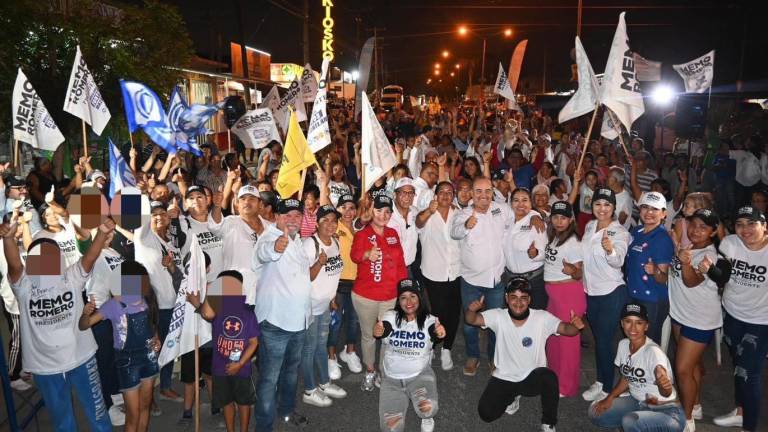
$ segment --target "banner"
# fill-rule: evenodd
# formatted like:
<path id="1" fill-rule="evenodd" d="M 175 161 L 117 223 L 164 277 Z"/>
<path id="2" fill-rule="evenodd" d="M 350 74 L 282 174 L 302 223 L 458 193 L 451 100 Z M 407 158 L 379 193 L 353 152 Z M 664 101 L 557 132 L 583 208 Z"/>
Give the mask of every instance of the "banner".
<path id="1" fill-rule="evenodd" d="M 328 60 L 324 59 L 322 64 L 319 88 L 316 94 L 311 115 L 307 134 L 307 138 L 310 149 L 314 153 L 322 149 L 331 143 L 331 138 L 327 113 L 327 76 L 329 64 Z"/>
<path id="2" fill-rule="evenodd" d="M 507 105 L 508 109 L 512 109 L 520 111 L 520 109 L 516 102 L 515 97 L 511 88 L 506 74 L 501 63 L 499 63 L 499 70 L 495 84 L 494 88 L 493 93 L 498 94 L 505 98 L 508 102 Z"/>
<path id="3" fill-rule="evenodd" d="M 262 103 L 259 106 L 259 108 L 269 108 L 275 113 L 280 102 L 280 98 L 279 93 L 277 86 L 274 85 L 268 93 L 267 96 L 262 99 Z"/>
<path id="4" fill-rule="evenodd" d="M 310 149 L 298 123 L 298 117 L 296 112 L 291 110 L 286 140 L 283 151 L 283 156 L 276 185 L 276 189 L 282 199 L 287 199 L 297 192 L 301 191 L 302 188 L 300 171 L 316 163 L 314 155 Z"/>
<path id="5" fill-rule="evenodd" d="M 187 293 L 193 293 L 200 292 L 200 300 L 204 301 L 206 293 L 206 279 L 205 262 L 202 249 L 197 241 L 190 241 L 189 265 L 177 295 L 167 336 L 159 354 L 158 363 L 160 367 L 172 362 L 182 355 L 194 350 L 194 336 L 199 335 L 199 347 L 212 340 L 211 324 L 204 320 L 199 319 L 199 314 L 195 313 L 194 307 L 188 302 L 186 297 Z"/>
<path id="6" fill-rule="evenodd" d="M 362 93 L 362 121 L 361 144 L 361 161 L 365 183 L 363 186 L 363 191 L 368 191 L 373 185 L 376 180 L 384 175 L 397 164 L 395 154 L 368 100 L 366 93 Z"/>
<path id="7" fill-rule="evenodd" d="M 17 78 L 14 86 L 12 98 L 13 132 L 14 139 L 31 145 L 36 148 L 54 152 L 65 139 L 37 93 L 19 67 Z"/>
<path id="8" fill-rule="evenodd" d="M 82 56 L 79 45 L 78 44 L 74 62 L 69 81 L 63 109 L 91 125 L 93 132 L 100 135 L 111 117 L 110 113 Z"/>
<path id="9" fill-rule="evenodd" d="M 590 112 L 597 108 L 598 100 L 598 92 L 599 88 L 595 76 L 594 71 L 590 63 L 579 37 L 575 37 L 575 54 L 578 71 L 578 88 L 566 104 L 561 110 L 558 116 L 558 122 L 562 123 Z"/>
<path id="10" fill-rule="evenodd" d="M 527 39 L 518 43 L 514 51 L 510 61 L 509 70 L 509 80 L 510 86 L 513 92 L 515 92 L 519 80 L 520 74 L 525 52 L 527 47 Z"/>
<path id="11" fill-rule="evenodd" d="M 633 122 L 644 113 L 644 105 L 639 83 L 635 76 L 634 59 L 629 48 L 626 30 L 625 13 L 621 12 L 619 22 L 614 37 L 606 66 L 602 85 L 600 89 L 600 102 L 614 112 L 619 121 L 625 126 L 627 130 L 631 130 Z"/>
<path id="12" fill-rule="evenodd" d="M 136 82 L 126 81 L 121 79 L 120 83 L 124 104 L 126 119 L 130 133 L 135 132 L 140 126 L 154 143 L 170 154 L 176 154 L 175 135 L 159 98 L 152 90 L 143 84 Z"/>
<path id="13" fill-rule="evenodd" d="M 276 107 L 273 111 L 276 122 L 281 128 L 283 131 L 287 131 L 290 117 L 289 111 L 289 107 L 293 107 L 299 122 L 308 120 L 307 119 L 304 105 L 301 99 L 301 86 L 298 77 L 292 81 L 286 93 L 280 100 Z"/>
<path id="14" fill-rule="evenodd" d="M 310 103 L 314 101 L 318 90 L 318 83 L 315 78 L 314 73 L 309 63 L 307 63 L 304 68 L 301 77 L 300 81 L 302 97 L 302 102 L 306 103 Z"/>
<path id="15" fill-rule="evenodd" d="M 611 140 L 618 138 L 620 131 L 621 133 L 620 125 L 618 125 L 613 121 L 612 116 L 608 113 L 609 109 L 607 107 L 603 115 L 603 119 L 601 127 L 601 136 Z"/>
<path id="16" fill-rule="evenodd" d="M 684 64 L 677 65 L 673 65 L 674 70 L 678 72 L 684 81 L 686 92 L 691 93 L 704 93 L 711 87 L 713 79 L 714 64 L 715 50 L 713 50 L 703 56 Z"/>
<path id="17" fill-rule="evenodd" d="M 638 81 L 647 82 L 661 81 L 661 62 L 648 60 L 636 53 L 633 53 L 633 59 L 634 57 L 636 75 Z"/>
<path id="18" fill-rule="evenodd" d="M 261 149 L 274 140 L 280 142 L 282 142 L 274 120 L 272 112 L 269 108 L 260 108 L 246 112 L 231 128 L 232 132 L 241 139 L 246 148 L 257 149 Z"/>
<path id="19" fill-rule="evenodd" d="M 108 195 L 110 199 L 114 198 L 115 194 L 124 188 L 130 186 L 136 186 L 136 183 L 134 175 L 127 162 L 123 157 L 120 151 L 112 141 L 110 137 L 108 139 L 110 184 L 109 185 Z"/>
<path id="20" fill-rule="evenodd" d="M 359 76 L 355 87 L 356 89 L 354 119 L 362 111 L 362 94 L 367 90 L 370 73 L 373 50 L 375 42 L 375 38 L 371 37 L 366 41 L 361 50 L 360 55 L 358 69 Z"/>

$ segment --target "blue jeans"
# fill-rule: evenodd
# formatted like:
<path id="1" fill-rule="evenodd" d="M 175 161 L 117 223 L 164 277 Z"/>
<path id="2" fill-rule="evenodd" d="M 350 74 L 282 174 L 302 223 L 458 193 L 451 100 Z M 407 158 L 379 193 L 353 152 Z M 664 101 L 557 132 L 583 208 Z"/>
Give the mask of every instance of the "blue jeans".
<path id="1" fill-rule="evenodd" d="M 742 429 L 749 431 L 757 431 L 762 397 L 762 374 L 768 349 L 768 325 L 751 324 L 739 320 L 726 313 L 724 321 L 724 339 L 728 345 L 734 366 L 734 373 L 735 399 L 736 405 L 743 408 L 743 424 Z"/>
<path id="2" fill-rule="evenodd" d="M 615 351 L 614 338 L 619 325 L 621 311 L 628 298 L 626 285 L 621 285 L 609 294 L 598 296 L 587 296 L 587 312 L 589 323 L 591 327 L 595 343 L 595 350 L 597 381 L 602 383 L 604 393 L 610 393 L 614 385 L 614 357 Z"/>
<path id="3" fill-rule="evenodd" d="M 120 393 L 118 384 L 118 380 L 114 357 L 115 352 L 113 338 L 113 328 L 110 320 L 102 320 L 94 325 L 91 329 L 98 346 L 96 356 L 101 384 L 106 407 L 109 408 L 113 405 L 111 395 L 115 395 Z"/>
<path id="4" fill-rule="evenodd" d="M 337 313 L 340 313 L 341 323 L 337 328 L 330 331 L 328 336 L 327 347 L 336 347 L 339 340 L 339 336 L 342 327 L 346 326 L 345 344 L 357 344 L 360 337 L 359 321 L 352 302 L 351 291 L 349 292 L 337 292 L 336 299 L 336 303 L 338 307 Z M 345 283 L 343 280 L 340 284 Z"/>
<path id="5" fill-rule="evenodd" d="M 255 406 L 255 413 L 256 431 L 263 432 L 272 431 L 275 414 L 276 400 L 279 392 L 279 400 L 276 413 L 281 417 L 289 415 L 293 412 L 296 404 L 296 392 L 298 377 L 298 370 L 306 337 L 306 330 L 294 332 L 286 331 L 264 320 L 260 324 L 261 336 L 259 350 L 259 371 L 256 389 L 257 395 L 257 402 Z"/>
<path id="6" fill-rule="evenodd" d="M 67 372 L 50 375 L 33 375 L 34 381 L 44 400 L 56 432 L 68 432 L 78 430 L 73 410 L 71 394 L 73 389 L 79 400 L 92 431 L 103 432 L 112 431 L 112 426 L 102 394 L 96 357 L 94 356 L 81 365 Z"/>
<path id="7" fill-rule="evenodd" d="M 168 334 L 173 309 L 160 309 L 159 312 L 158 335 L 161 343 L 163 345 Z M 160 369 L 160 385 L 159 383 L 160 390 L 166 390 L 171 389 L 173 368 L 174 362 L 170 362 Z"/>
<path id="8" fill-rule="evenodd" d="M 686 417 L 682 408 L 678 403 L 669 406 L 649 408 L 645 403 L 641 403 L 630 396 L 615 398 L 610 408 L 598 417 L 590 407 L 588 411 L 590 419 L 594 425 L 603 428 L 622 428 L 624 432 L 680 432 L 684 430 Z"/>
<path id="9" fill-rule="evenodd" d="M 505 307 L 504 298 L 504 286 L 500 281 L 492 288 L 483 287 L 469 284 L 461 277 L 461 288 L 462 306 L 465 311 L 468 308 L 469 304 L 484 295 L 485 309 L 501 308 Z M 479 328 L 470 325 L 465 322 L 463 324 L 463 332 L 465 340 L 467 357 L 473 359 L 480 359 L 479 336 Z M 492 331 L 488 331 L 488 360 L 493 362 L 495 347 L 495 335 Z"/>
<path id="10" fill-rule="evenodd" d="M 646 336 L 655 342 L 660 345 L 662 336 L 662 330 L 663 324 L 669 314 L 669 298 L 660 298 L 655 302 L 635 300 L 647 308 L 649 320 L 649 327 Z"/>
<path id="11" fill-rule="evenodd" d="M 306 391 L 310 391 L 316 388 L 318 384 L 326 384 L 330 381 L 328 369 L 328 359 L 326 346 L 330 327 L 330 311 L 327 311 L 320 315 L 315 315 L 313 322 L 306 331 L 306 337 L 302 355 L 302 366 L 304 386 Z M 315 367 L 318 373 L 316 381 L 315 379 Z"/>

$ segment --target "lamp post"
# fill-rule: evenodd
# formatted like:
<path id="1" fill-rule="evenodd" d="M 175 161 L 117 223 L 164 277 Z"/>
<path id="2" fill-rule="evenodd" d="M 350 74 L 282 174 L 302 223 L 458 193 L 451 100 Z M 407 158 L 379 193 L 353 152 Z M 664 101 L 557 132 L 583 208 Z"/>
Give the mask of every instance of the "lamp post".
<path id="1" fill-rule="evenodd" d="M 483 35 L 483 45 L 481 63 L 481 72 L 480 83 L 481 87 L 480 96 L 480 100 L 484 99 L 485 75 L 486 52 L 487 50 L 487 40 L 488 34 Z M 511 38 L 513 33 L 512 28 L 507 27 L 499 31 L 494 31 L 493 34 L 503 34 L 505 38 Z M 464 36 L 468 34 L 469 30 L 464 24 L 458 28 L 458 32 L 459 36 Z"/>

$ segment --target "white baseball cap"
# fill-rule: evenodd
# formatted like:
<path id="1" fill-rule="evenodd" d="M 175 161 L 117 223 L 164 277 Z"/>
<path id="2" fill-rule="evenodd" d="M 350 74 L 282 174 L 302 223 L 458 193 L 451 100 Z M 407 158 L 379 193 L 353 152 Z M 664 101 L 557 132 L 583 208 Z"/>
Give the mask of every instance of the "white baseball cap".
<path id="1" fill-rule="evenodd" d="M 407 177 L 401 177 L 397 182 L 395 188 L 396 191 L 403 187 L 409 186 L 415 189 L 413 185 L 413 181 L 411 178 Z"/>
<path id="2" fill-rule="evenodd" d="M 657 192 L 645 192 L 641 197 L 638 203 L 639 208 L 644 205 L 655 208 L 661 210 L 665 210 L 667 205 L 665 197 L 661 193 Z"/>
<path id="3" fill-rule="evenodd" d="M 255 186 L 249 185 L 243 185 L 239 190 L 237 196 L 238 199 L 245 195 L 249 194 L 252 195 L 257 198 L 260 198 L 260 194 L 258 190 Z"/>

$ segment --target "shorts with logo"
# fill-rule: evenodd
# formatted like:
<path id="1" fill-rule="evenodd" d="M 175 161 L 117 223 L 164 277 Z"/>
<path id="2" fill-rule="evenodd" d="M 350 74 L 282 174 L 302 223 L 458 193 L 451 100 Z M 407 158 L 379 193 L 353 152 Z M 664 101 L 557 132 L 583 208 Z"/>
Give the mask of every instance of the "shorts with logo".
<path id="1" fill-rule="evenodd" d="M 680 326 L 680 335 L 690 340 L 703 344 L 709 344 L 713 337 L 715 333 L 715 329 L 709 330 L 702 330 L 692 327 L 687 326 L 677 321 L 672 318 L 673 323 Z"/>
<path id="2" fill-rule="evenodd" d="M 190 384 L 195 381 L 195 372 L 194 351 L 191 351 L 181 356 L 180 382 Z M 199 349 L 199 360 L 200 374 L 211 376 L 212 358 L 213 349 L 210 347 L 203 347 Z"/>
<path id="3" fill-rule="evenodd" d="M 221 409 L 233 402 L 240 406 L 253 405 L 256 401 L 256 395 L 254 386 L 251 377 L 233 376 L 213 376 L 213 390 L 212 405 L 214 409 Z"/>
<path id="4" fill-rule="evenodd" d="M 159 369 L 157 361 L 157 353 L 151 352 L 145 348 L 134 350 L 115 350 L 115 362 L 117 371 L 119 387 L 120 391 L 124 391 L 131 390 L 139 386 L 143 380 L 152 379 L 156 377 L 159 373 Z"/>

